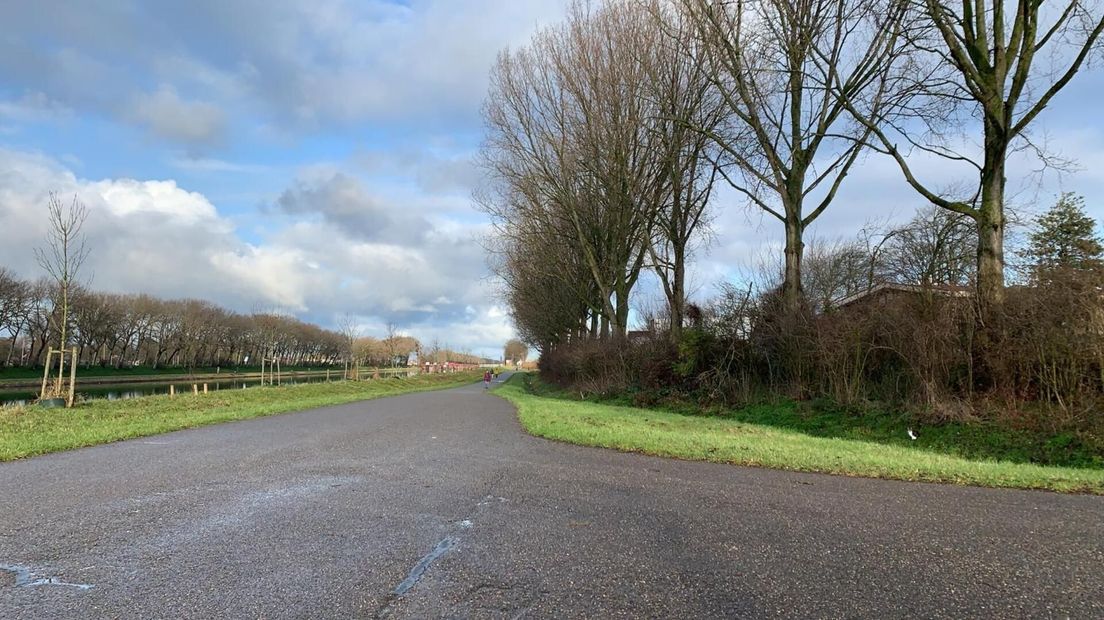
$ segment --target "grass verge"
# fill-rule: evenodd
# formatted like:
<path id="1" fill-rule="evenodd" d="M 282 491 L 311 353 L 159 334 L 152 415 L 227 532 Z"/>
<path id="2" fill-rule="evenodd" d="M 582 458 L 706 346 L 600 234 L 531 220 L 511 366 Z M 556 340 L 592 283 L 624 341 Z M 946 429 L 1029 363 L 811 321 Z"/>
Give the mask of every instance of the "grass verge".
<path id="1" fill-rule="evenodd" d="M 474 382 L 478 379 L 476 372 L 358 382 L 337 382 L 239 390 L 224 390 L 205 395 L 155 396 L 116 401 L 96 400 L 82 404 L 70 410 L 29 407 L 0 408 L 0 461 L 8 461 L 37 455 L 212 424 L 420 391 L 449 388 Z"/>
<path id="2" fill-rule="evenodd" d="M 696 416 L 535 395 L 528 388 L 529 375 L 517 375 L 496 392 L 517 406 L 521 423 L 533 435 L 571 443 L 667 457 L 841 475 L 1012 488 L 1104 494 L 1104 469 L 1058 467 L 984 459 L 976 459 L 904 446 L 837 437 L 816 437 L 797 431 L 719 417 Z"/>

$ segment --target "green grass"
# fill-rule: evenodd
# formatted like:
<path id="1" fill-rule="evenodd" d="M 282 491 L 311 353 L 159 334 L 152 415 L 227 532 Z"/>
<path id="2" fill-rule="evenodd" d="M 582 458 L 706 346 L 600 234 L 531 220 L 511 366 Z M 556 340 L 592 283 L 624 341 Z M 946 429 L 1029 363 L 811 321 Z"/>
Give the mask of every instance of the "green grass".
<path id="1" fill-rule="evenodd" d="M 999 487 L 1104 494 L 1104 469 L 1049 466 L 984 458 L 972 458 L 917 446 L 851 437 L 817 436 L 792 428 L 744 421 L 727 417 L 693 415 L 574 400 L 535 394 L 528 388 L 529 375 L 518 375 L 496 391 L 517 406 L 521 423 L 533 435 L 566 442 L 667 457 L 843 475 Z"/>
<path id="2" fill-rule="evenodd" d="M 817 437 L 851 439 L 901 446 L 963 457 L 972 460 L 996 460 L 1043 465 L 1104 469 L 1104 440 L 1099 431 L 1049 433 L 1041 430 L 1017 429 L 985 421 L 936 423 L 926 423 L 907 413 L 870 408 L 845 408 L 828 401 L 760 403 L 737 409 L 714 407 L 704 409 L 689 399 L 669 397 L 658 402 L 653 408 L 668 412 L 698 416 L 705 415 L 790 430 Z M 573 394 L 536 380 L 531 388 L 535 394 L 557 398 L 577 399 Z M 588 398 L 591 402 L 634 407 L 630 396 L 618 396 L 607 398 Z M 911 440 L 905 432 L 911 428 L 918 433 L 919 439 Z"/>
<path id="3" fill-rule="evenodd" d="M 96 400 L 81 404 L 71 410 L 30 407 L 0 408 L 0 462 L 43 454 L 200 426 L 419 391 L 448 388 L 477 381 L 479 376 L 474 372 L 358 382 L 338 382 L 240 390 L 226 390 L 204 395 L 155 396 L 116 401 Z"/>

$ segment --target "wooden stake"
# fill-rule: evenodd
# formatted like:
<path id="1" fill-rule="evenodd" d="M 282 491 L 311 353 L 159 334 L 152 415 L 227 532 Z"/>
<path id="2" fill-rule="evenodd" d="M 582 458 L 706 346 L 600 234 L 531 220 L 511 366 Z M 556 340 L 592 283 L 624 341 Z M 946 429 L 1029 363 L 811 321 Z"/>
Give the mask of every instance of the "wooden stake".
<path id="1" fill-rule="evenodd" d="M 197 384 L 193 384 L 193 393 L 194 395 L 198 395 L 198 386 Z"/>
<path id="2" fill-rule="evenodd" d="M 204 394 L 208 394 L 208 385 L 209 384 L 205 383 L 203 385 L 203 392 Z"/>
<path id="3" fill-rule="evenodd" d="M 46 389 L 50 367 L 50 363 L 53 353 L 53 349 L 48 349 L 47 357 L 45 363 L 42 385 L 40 392 L 40 399 L 45 399 L 46 395 Z"/>
<path id="4" fill-rule="evenodd" d="M 171 398 L 175 396 L 175 386 L 171 384 L 170 385 L 169 394 Z"/>
<path id="5" fill-rule="evenodd" d="M 72 357 L 70 367 L 70 378 L 67 402 L 67 407 L 72 409 L 75 398 L 75 380 L 77 356 L 77 350 L 75 346 L 72 350 Z"/>

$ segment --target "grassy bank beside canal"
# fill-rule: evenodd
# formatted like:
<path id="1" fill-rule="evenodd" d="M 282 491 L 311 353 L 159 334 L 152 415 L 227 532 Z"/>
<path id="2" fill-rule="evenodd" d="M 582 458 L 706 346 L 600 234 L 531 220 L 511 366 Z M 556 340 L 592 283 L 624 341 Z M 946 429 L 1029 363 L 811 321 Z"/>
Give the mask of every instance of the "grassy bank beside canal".
<path id="1" fill-rule="evenodd" d="M 458 373 L 353 382 L 337 382 L 221 391 L 204 395 L 155 396 L 114 401 L 98 400 L 84 403 L 70 410 L 33 407 L 0 408 L 0 461 L 8 461 L 37 455 L 212 424 L 414 392 L 449 388 L 477 381 L 479 373 Z"/>
<path id="2" fill-rule="evenodd" d="M 221 380 L 259 376 L 261 371 L 260 366 L 240 366 L 236 367 L 209 368 L 199 367 L 190 370 L 178 367 L 166 367 L 155 369 L 151 367 L 110 368 L 90 367 L 79 367 L 77 377 L 78 385 L 113 383 L 152 382 L 171 382 L 191 380 Z M 9 367 L 0 369 L 0 388 L 37 387 L 42 379 L 43 371 L 41 367 L 33 368 Z M 308 367 L 288 366 L 281 369 L 282 376 L 289 377 L 300 375 L 324 375 L 328 372 L 335 378 L 342 377 L 344 367 Z M 370 369 L 361 368 L 361 376 L 369 376 L 375 372 L 383 374 L 408 372 L 408 368 L 392 368 Z"/>

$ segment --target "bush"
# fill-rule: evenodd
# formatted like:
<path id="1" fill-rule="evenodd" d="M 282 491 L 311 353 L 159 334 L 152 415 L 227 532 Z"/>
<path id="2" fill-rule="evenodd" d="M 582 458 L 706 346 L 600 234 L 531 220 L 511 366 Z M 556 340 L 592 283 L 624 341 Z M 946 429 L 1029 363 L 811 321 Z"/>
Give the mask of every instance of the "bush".
<path id="1" fill-rule="evenodd" d="M 705 312 L 707 319 L 685 330 L 676 346 L 664 334 L 633 341 L 584 341 L 543 353 L 540 368 L 546 379 L 589 396 L 630 396 L 633 403 L 644 407 L 673 399 L 689 399 L 701 405 L 741 406 L 778 397 L 799 400 L 826 399 L 846 409 L 896 409 L 933 423 L 986 420 L 1006 426 L 1072 433 L 1079 441 L 1100 445 L 1104 429 L 1104 275 L 1099 271 L 1054 272 L 1034 286 L 1009 288 L 1005 306 L 980 327 L 972 296 L 965 290 L 884 289 L 848 306 L 816 315 L 782 317 L 772 294 L 744 304 L 725 299 Z"/>

